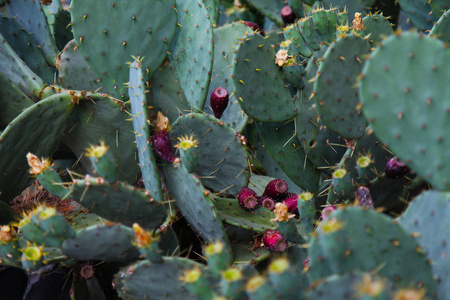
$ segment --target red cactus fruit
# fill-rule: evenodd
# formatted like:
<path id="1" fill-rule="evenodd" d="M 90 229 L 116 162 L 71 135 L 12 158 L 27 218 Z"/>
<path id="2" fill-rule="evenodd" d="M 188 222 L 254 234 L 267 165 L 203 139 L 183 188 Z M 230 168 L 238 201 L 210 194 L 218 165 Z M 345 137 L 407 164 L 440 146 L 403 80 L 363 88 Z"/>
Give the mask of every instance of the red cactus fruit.
<path id="1" fill-rule="evenodd" d="M 255 208 L 258 203 L 257 195 L 255 191 L 247 187 L 242 187 L 238 195 L 238 201 L 241 206 L 245 209 L 247 210 L 251 210 Z"/>
<path id="2" fill-rule="evenodd" d="M 281 11 L 281 17 L 285 24 L 290 24 L 294 23 L 297 18 L 296 14 L 293 11 L 290 6 L 284 6 Z"/>
<path id="3" fill-rule="evenodd" d="M 217 87 L 212 93 L 210 97 L 210 102 L 214 115 L 217 119 L 220 119 L 229 102 L 229 95 L 227 90 L 221 87 Z"/>
<path id="4" fill-rule="evenodd" d="M 264 32 L 259 25 L 253 22 L 249 21 L 244 21 L 244 23 L 255 31 L 257 31 L 263 36 L 265 36 L 265 33 Z"/>
<path id="5" fill-rule="evenodd" d="M 364 186 L 360 186 L 355 192 L 355 198 L 359 205 L 373 209 L 374 209 L 374 205 L 373 201 L 369 188 L 368 188 Z"/>
<path id="6" fill-rule="evenodd" d="M 397 157 L 396 156 L 389 159 L 389 160 L 386 165 L 385 169 L 385 173 L 388 178 L 397 178 L 402 177 L 408 173 L 410 169 L 409 168 L 406 164 Z"/>
<path id="7" fill-rule="evenodd" d="M 173 163 L 175 159 L 175 158 L 169 133 L 167 130 L 158 130 L 153 133 L 152 142 L 153 149 L 160 158 L 168 162 Z"/>
<path id="8" fill-rule="evenodd" d="M 280 179 L 277 179 L 270 181 L 267 185 L 263 194 L 263 196 L 268 196 L 278 201 L 282 200 L 286 195 L 287 193 L 288 187 L 287 183 L 284 180 Z"/>
<path id="9" fill-rule="evenodd" d="M 266 230 L 263 235 L 263 242 L 267 249 L 271 251 L 272 252 L 282 252 L 287 248 L 287 244 L 285 239 L 283 237 L 278 231 L 274 230 L 266 229 Z"/>
<path id="10" fill-rule="evenodd" d="M 291 213 L 297 213 L 298 211 L 298 199 L 299 195 L 294 193 L 287 193 L 287 197 L 283 200 L 283 202 L 288 208 L 288 212 Z"/>
<path id="11" fill-rule="evenodd" d="M 272 198 L 268 196 L 263 196 L 258 199 L 259 206 L 260 205 L 272 211 L 274 210 L 275 206 L 275 200 Z"/>

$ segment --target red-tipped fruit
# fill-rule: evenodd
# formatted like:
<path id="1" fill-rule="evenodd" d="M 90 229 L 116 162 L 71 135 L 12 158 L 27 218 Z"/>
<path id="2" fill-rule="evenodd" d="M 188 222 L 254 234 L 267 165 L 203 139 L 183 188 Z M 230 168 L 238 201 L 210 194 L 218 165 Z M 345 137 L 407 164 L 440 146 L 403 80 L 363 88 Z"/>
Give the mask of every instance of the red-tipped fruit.
<path id="1" fill-rule="evenodd" d="M 297 18 L 296 14 L 293 11 L 290 6 L 284 6 L 281 11 L 281 17 L 285 24 L 290 24 L 294 23 Z"/>
<path id="2" fill-rule="evenodd" d="M 287 196 L 288 197 L 284 199 L 283 202 L 288 208 L 288 212 L 291 213 L 297 213 L 298 211 L 298 199 L 299 195 L 294 193 L 288 193 Z"/>
<path id="3" fill-rule="evenodd" d="M 244 21 L 245 24 L 249 27 L 255 31 L 259 32 L 262 36 L 265 36 L 265 33 L 264 32 L 259 25 L 253 22 L 249 21 Z"/>
<path id="4" fill-rule="evenodd" d="M 287 183 L 284 180 L 280 179 L 277 179 L 270 181 L 267 185 L 263 194 L 263 196 L 268 196 L 274 199 L 279 201 L 285 197 L 287 193 L 288 187 Z"/>
<path id="5" fill-rule="evenodd" d="M 283 237 L 278 231 L 274 230 L 266 229 L 263 236 L 263 242 L 267 249 L 271 251 L 272 252 L 282 252 L 287 248 L 287 244 L 285 239 Z"/>
<path id="6" fill-rule="evenodd" d="M 386 165 L 385 170 L 386 177 L 391 178 L 397 178 L 402 177 L 408 173 L 410 169 L 409 168 L 406 164 L 397 157 L 396 156 L 389 159 L 389 160 Z"/>
<path id="7" fill-rule="evenodd" d="M 153 133 L 152 142 L 153 149 L 160 158 L 168 162 L 173 163 L 175 159 L 175 158 L 169 133 L 167 130 L 158 130 Z"/>
<path id="8" fill-rule="evenodd" d="M 224 111 L 227 107 L 229 102 L 229 95 L 227 90 L 221 87 L 217 87 L 212 93 L 210 97 L 210 101 L 211 107 L 215 117 L 218 119 L 220 119 Z"/>
<path id="9" fill-rule="evenodd" d="M 268 196 L 263 196 L 258 199 L 259 206 L 260 205 L 272 211 L 274 210 L 275 206 L 275 200 L 272 198 Z"/>
<path id="10" fill-rule="evenodd" d="M 238 195 L 238 201 L 241 206 L 245 209 L 247 210 L 251 210 L 255 208 L 258 203 L 257 195 L 255 191 L 247 187 L 243 187 L 240 191 Z"/>

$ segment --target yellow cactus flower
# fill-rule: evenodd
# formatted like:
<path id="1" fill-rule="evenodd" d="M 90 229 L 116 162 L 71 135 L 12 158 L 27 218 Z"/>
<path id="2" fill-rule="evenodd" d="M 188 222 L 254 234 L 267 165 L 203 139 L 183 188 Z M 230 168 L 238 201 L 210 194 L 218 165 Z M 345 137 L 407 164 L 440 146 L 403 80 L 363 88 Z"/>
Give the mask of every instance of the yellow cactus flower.
<path id="1" fill-rule="evenodd" d="M 43 172 L 49 167 L 51 166 L 50 160 L 48 159 L 43 159 L 45 158 L 40 159 L 35 155 L 29 152 L 26 156 L 29 165 L 31 169 L 30 170 L 30 174 L 37 175 Z"/>

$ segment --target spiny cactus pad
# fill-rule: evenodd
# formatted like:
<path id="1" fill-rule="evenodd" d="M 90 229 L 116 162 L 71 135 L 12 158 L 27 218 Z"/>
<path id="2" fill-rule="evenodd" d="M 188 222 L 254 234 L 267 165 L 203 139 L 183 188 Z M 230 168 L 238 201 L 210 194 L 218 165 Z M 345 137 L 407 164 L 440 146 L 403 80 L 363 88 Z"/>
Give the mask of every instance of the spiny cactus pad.
<path id="1" fill-rule="evenodd" d="M 196 113 L 191 113 L 178 118 L 174 123 L 171 133 L 173 138 L 193 135 L 194 139 L 198 140 L 198 147 L 194 148 L 194 152 L 198 157 L 197 163 L 194 167 L 194 172 L 198 175 L 205 186 L 216 191 L 223 191 L 232 195 L 237 194 L 242 186 L 246 186 L 248 182 L 248 165 L 246 149 L 246 143 L 240 139 L 236 132 L 228 125 L 212 116 Z"/>
<path id="2" fill-rule="evenodd" d="M 409 166 L 438 189 L 443 190 L 450 190 L 450 183 L 449 179 L 450 167 L 448 160 L 450 153 L 450 106 L 448 100 L 450 96 L 450 54 L 441 41 L 413 33 L 405 33 L 387 38 L 372 54 L 363 71 L 363 77 L 360 84 L 360 93 L 364 111 L 375 132 L 384 143 Z M 421 74 L 421 80 L 417 80 L 417 74 Z"/>
<path id="3" fill-rule="evenodd" d="M 84 180 L 77 180 L 72 183 L 69 197 L 73 199 L 94 213 L 111 221 L 115 222 L 119 222 L 127 226 L 131 226 L 135 223 L 139 223 L 142 227 L 150 229 L 156 228 L 162 224 L 166 216 L 166 208 L 162 203 L 151 200 L 151 197 L 144 194 L 144 192 L 122 182 L 117 182 L 113 184 L 107 183 L 101 178 L 87 178 Z"/>
<path id="4" fill-rule="evenodd" d="M 397 287 L 408 287 L 425 288 L 427 296 L 434 299 L 437 286 L 432 274 L 431 266 L 416 240 L 400 226 L 396 224 L 388 217 L 372 210 L 354 207 L 338 210 L 319 225 L 316 236 L 312 238 L 308 251 L 310 258 L 310 269 L 307 274 L 312 282 L 334 274 L 343 274 L 349 271 L 356 271 L 371 272 L 377 270 L 377 274 L 395 282 Z M 418 268 L 422 271 L 417 272 Z"/>
<path id="5" fill-rule="evenodd" d="M 424 249 L 428 258 L 432 260 L 431 264 L 433 273 L 438 279 L 438 291 L 439 299 L 446 299 L 450 297 L 450 271 L 448 267 L 450 263 L 450 256 L 447 255 L 447 245 L 449 244 L 450 232 L 449 216 L 450 212 L 450 192 L 427 191 L 423 193 L 411 202 L 406 210 L 398 220 L 400 225 L 413 235 L 417 236 L 417 241 Z M 440 234 L 432 234 L 437 232 Z"/>
<path id="6" fill-rule="evenodd" d="M 116 261 L 124 261 L 136 260 L 139 256 L 139 250 L 131 243 L 134 239 L 134 232 L 131 228 L 118 224 L 108 223 L 110 224 L 94 225 L 77 231 L 75 237 L 64 241 L 62 245 L 62 251 L 68 257 L 86 261 L 89 260 Z"/>
<path id="7" fill-rule="evenodd" d="M 296 115 L 297 111 L 294 100 L 284 83 L 282 70 L 275 63 L 275 51 L 265 38 L 258 34 L 250 34 L 243 39 L 237 47 L 236 60 L 233 66 L 233 82 L 236 93 L 236 97 L 245 113 L 250 117 L 262 122 L 272 122 L 288 120 Z"/>
<path id="8" fill-rule="evenodd" d="M 364 65 L 364 56 L 369 53 L 369 42 L 362 38 L 354 35 L 349 35 L 340 38 L 328 48 L 319 67 L 315 81 L 314 89 L 315 93 L 314 97 L 316 104 L 316 109 L 322 120 L 329 128 L 337 133 L 342 137 L 351 139 L 361 137 L 364 133 L 366 123 L 366 119 L 361 110 L 357 85 L 357 77 L 360 73 Z"/>
<path id="9" fill-rule="evenodd" d="M 173 43 L 169 49 L 171 63 L 174 67 L 181 86 L 184 90 L 185 95 L 193 111 L 202 110 L 205 102 L 209 87 L 213 62 L 213 31 L 210 19 L 208 17 L 207 3 L 195 1 L 176 0 L 176 4 L 178 16 L 178 24 Z"/>
<path id="10" fill-rule="evenodd" d="M 0 137 L 0 166 L 1 170 L 0 177 L 0 199 L 5 202 L 9 202 L 29 185 L 33 180 L 29 172 L 29 168 L 26 157 L 27 153 L 31 151 L 40 158 L 44 156 L 47 158 L 52 156 L 62 139 L 62 135 L 68 123 L 68 117 L 74 107 L 71 96 L 66 93 L 51 96 L 31 106 L 14 119 L 4 131 Z"/>
<path id="11" fill-rule="evenodd" d="M 148 70 L 148 76 L 152 76 L 156 71 L 165 58 L 175 33 L 176 23 L 176 13 L 174 9 L 175 0 L 135 0 L 131 2 L 123 0 L 94 1 L 86 0 L 74 0 L 71 5 L 72 25 L 74 35 L 80 51 L 98 77 L 106 92 L 111 93 L 118 99 L 126 99 L 128 91 L 124 84 L 128 81 L 128 68 L 126 63 L 130 61 L 132 55 L 147 57 L 142 68 Z"/>
<path id="12" fill-rule="evenodd" d="M 145 95 L 145 83 L 143 79 L 142 63 L 138 58 L 130 65 L 130 71 L 129 92 L 132 118 L 139 158 L 139 164 L 142 174 L 145 187 L 156 201 L 163 201 L 163 194 L 161 184 L 160 176 L 157 169 L 155 157 L 154 157 L 151 145 L 151 139 L 149 136 L 149 120 L 147 114 L 147 101 Z"/>

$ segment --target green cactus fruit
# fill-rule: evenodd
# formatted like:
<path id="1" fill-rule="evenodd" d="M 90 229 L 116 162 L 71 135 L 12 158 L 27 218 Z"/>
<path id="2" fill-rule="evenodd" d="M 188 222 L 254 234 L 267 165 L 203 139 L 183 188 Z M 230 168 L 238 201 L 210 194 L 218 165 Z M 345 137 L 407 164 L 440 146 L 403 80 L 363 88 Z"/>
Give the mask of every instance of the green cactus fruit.
<path id="1" fill-rule="evenodd" d="M 450 272 L 447 267 L 449 263 L 449 257 L 446 248 L 450 231 L 448 215 L 450 210 L 450 192 L 426 191 L 413 200 L 401 217 L 397 219 L 398 223 L 412 235 L 416 237 L 417 241 L 423 248 L 427 256 L 431 261 L 432 272 L 439 282 L 437 290 L 440 299 L 447 299 L 450 295 Z"/>
<path id="2" fill-rule="evenodd" d="M 193 135 L 189 136 L 187 134 L 183 137 L 178 137 L 179 142 L 175 146 L 178 150 L 180 155 L 181 161 L 186 170 L 190 173 L 194 172 L 195 168 L 197 165 L 198 159 L 199 157 L 194 148 L 198 148 L 197 142 L 199 141 Z"/>
<path id="3" fill-rule="evenodd" d="M 316 212 L 315 205 L 315 199 L 313 194 L 309 192 L 304 192 L 299 195 L 297 204 L 300 217 L 301 224 L 305 233 L 308 235 L 304 238 L 308 238 L 314 231 L 315 225 L 315 216 Z"/>
<path id="4" fill-rule="evenodd" d="M 114 158 L 112 153 L 109 151 L 109 147 L 105 145 L 105 143 L 101 141 L 100 145 L 93 146 L 87 149 L 87 155 L 90 159 L 92 164 L 94 167 L 96 174 L 103 178 L 110 183 L 113 183 L 117 181 L 117 174 L 116 170 L 117 166 Z"/>
<path id="5" fill-rule="evenodd" d="M 260 275 L 257 275 L 252 277 L 246 282 L 245 289 L 248 296 L 251 300 L 272 300 L 277 299 L 276 294 L 272 286 L 267 282 L 268 280 L 264 277 Z"/>
<path id="6" fill-rule="evenodd" d="M 345 168 L 337 168 L 333 173 L 333 177 L 331 187 L 332 185 L 332 192 L 330 189 L 329 193 L 333 193 L 336 194 L 339 199 L 346 199 L 346 197 L 350 197 L 353 191 L 353 180 L 351 176 Z"/>
<path id="7" fill-rule="evenodd" d="M 356 161 L 356 167 L 358 175 L 358 180 L 361 184 L 366 185 L 368 185 L 373 175 L 371 174 L 373 173 L 371 169 L 373 166 L 373 161 L 369 155 L 364 155 L 359 157 Z"/>
<path id="8" fill-rule="evenodd" d="M 28 272 L 35 271 L 39 269 L 44 264 L 43 261 L 43 246 L 39 246 L 29 244 L 28 246 L 22 249 L 23 254 L 21 260 L 23 270 L 24 269 Z"/>
<path id="9" fill-rule="evenodd" d="M 245 291 L 245 278 L 243 272 L 239 269 L 235 267 L 230 267 L 222 272 L 222 277 L 220 283 L 220 287 L 221 293 L 226 299 L 230 299 L 243 300 L 247 298 Z"/>
<path id="10" fill-rule="evenodd" d="M 79 50 L 94 72 L 98 77 L 104 89 L 103 93 L 111 93 L 115 98 L 123 100 L 128 99 L 128 90 L 124 84 L 128 81 L 129 71 L 126 64 L 132 55 L 137 56 L 145 56 L 146 58 L 142 68 L 146 70 L 149 78 L 153 75 L 164 60 L 174 37 L 177 21 L 175 6 L 175 0 L 120 1 L 95 2 L 86 0 L 78 0 L 71 3 L 70 11 L 72 18 L 73 33 Z"/>
<path id="11" fill-rule="evenodd" d="M 321 222 L 316 231 L 317 235 L 311 239 L 307 254 L 310 256 L 309 267 L 307 274 L 311 282 L 336 274 L 344 274 L 350 271 L 372 272 L 376 270 L 377 275 L 385 277 L 395 283 L 397 288 L 419 288 L 426 291 L 426 296 L 431 299 L 435 299 L 437 284 L 433 277 L 430 263 L 415 239 L 398 224 L 389 217 L 370 209 L 363 209 L 359 207 L 350 207 L 343 210 L 338 210 Z M 421 272 L 415 272 L 419 267 Z"/>
<path id="12" fill-rule="evenodd" d="M 278 299 L 297 299 L 301 297 L 306 289 L 306 285 L 304 281 L 302 276 L 300 276 L 296 269 L 296 266 L 291 263 L 286 257 L 277 258 L 270 263 L 268 269 L 268 277 L 270 284 L 273 288 L 276 294 Z"/>
<path id="13" fill-rule="evenodd" d="M 224 244 L 221 241 L 209 244 L 205 248 L 204 253 L 205 253 L 209 269 L 215 274 L 219 274 L 223 272 L 230 267 L 231 263 L 231 259 L 230 253 L 227 252 Z"/>
<path id="14" fill-rule="evenodd" d="M 449 90 L 445 85 L 450 79 L 450 54 L 441 41 L 419 34 L 406 32 L 388 37 L 372 54 L 364 68 L 359 91 L 365 114 L 376 134 L 389 148 L 393 152 L 413 170 L 439 190 L 450 190 L 450 182 L 447 174 L 450 174 L 450 166 L 447 162 L 448 150 L 450 146 L 450 134 L 447 129 L 449 123 L 448 104 Z M 418 81 L 416 76 L 420 72 L 422 80 Z"/>

